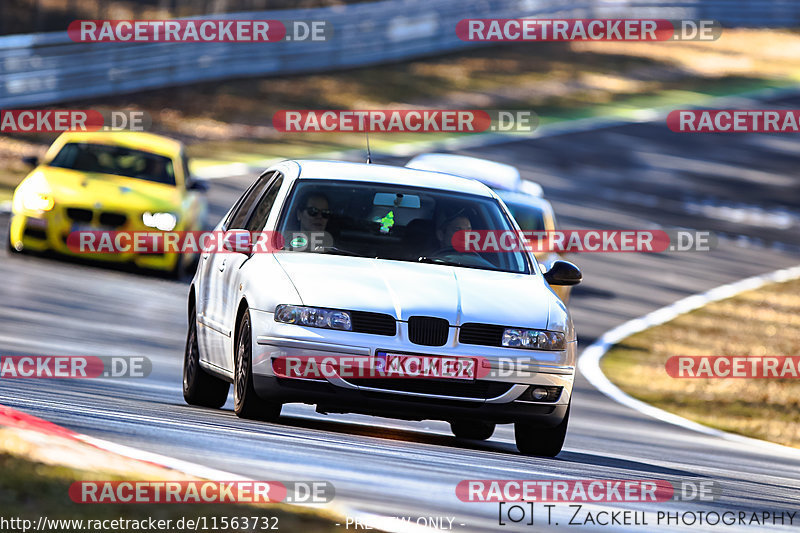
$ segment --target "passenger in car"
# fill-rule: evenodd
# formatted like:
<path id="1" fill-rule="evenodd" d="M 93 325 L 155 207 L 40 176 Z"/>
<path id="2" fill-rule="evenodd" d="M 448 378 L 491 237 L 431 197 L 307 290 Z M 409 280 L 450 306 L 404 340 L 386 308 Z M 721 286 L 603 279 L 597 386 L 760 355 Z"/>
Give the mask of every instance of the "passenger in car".
<path id="1" fill-rule="evenodd" d="M 453 236 L 460 231 L 470 231 L 472 227 L 471 221 L 463 210 L 447 217 L 443 217 L 439 222 L 436 233 L 441 249 L 450 249 L 454 248 L 453 242 Z"/>

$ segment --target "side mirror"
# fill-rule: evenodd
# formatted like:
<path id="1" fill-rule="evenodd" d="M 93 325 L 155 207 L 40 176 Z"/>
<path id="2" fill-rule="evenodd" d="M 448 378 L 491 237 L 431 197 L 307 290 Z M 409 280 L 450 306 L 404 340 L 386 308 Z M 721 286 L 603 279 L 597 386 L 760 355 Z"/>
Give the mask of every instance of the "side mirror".
<path id="1" fill-rule="evenodd" d="M 225 250 L 229 252 L 241 253 L 246 254 L 250 254 L 252 250 L 252 246 L 251 235 L 249 231 L 241 229 L 227 231 L 223 238 L 222 245 Z"/>
<path id="2" fill-rule="evenodd" d="M 192 190 L 200 192 L 207 192 L 209 188 L 208 184 L 205 180 L 193 178 L 188 181 L 187 190 Z"/>
<path id="3" fill-rule="evenodd" d="M 34 167 L 38 166 L 39 162 L 38 157 L 36 156 L 26 156 L 21 158 L 24 163 L 32 167 Z"/>
<path id="4" fill-rule="evenodd" d="M 559 260 L 554 262 L 549 271 L 544 274 L 545 280 L 551 285 L 556 285 L 567 286 L 579 284 L 582 280 L 582 274 L 576 265 L 567 261 Z"/>

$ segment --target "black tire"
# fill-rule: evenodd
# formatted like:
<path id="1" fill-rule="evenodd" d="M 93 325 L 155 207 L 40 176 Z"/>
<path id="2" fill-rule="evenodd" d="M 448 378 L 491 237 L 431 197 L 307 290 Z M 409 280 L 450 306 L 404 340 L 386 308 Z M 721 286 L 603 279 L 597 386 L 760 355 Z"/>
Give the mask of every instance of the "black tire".
<path id="1" fill-rule="evenodd" d="M 184 357 L 183 372 L 183 393 L 185 401 L 189 404 L 206 407 L 219 408 L 223 406 L 227 399 L 229 388 L 229 383 L 206 372 L 199 364 L 199 350 L 197 338 L 197 329 L 195 316 L 193 311 L 189 326 Z"/>
<path id="2" fill-rule="evenodd" d="M 496 428 L 496 424 L 487 422 L 463 420 L 455 420 L 450 422 L 451 430 L 454 435 L 459 439 L 482 440 L 487 440 L 492 436 Z"/>
<path id="3" fill-rule="evenodd" d="M 234 378 L 234 411 L 238 417 L 267 421 L 278 421 L 282 405 L 278 403 L 265 401 L 256 394 L 253 384 L 252 363 L 252 339 L 249 312 L 245 311 L 240 321 L 236 343 Z"/>
<path id="4" fill-rule="evenodd" d="M 548 428 L 525 422 L 515 422 L 515 438 L 517 447 L 521 454 L 533 456 L 554 457 L 561 453 L 567 432 L 570 410 L 569 406 L 564 418 L 560 424 L 554 427 Z"/>
<path id="5" fill-rule="evenodd" d="M 181 254 L 178 254 L 176 262 L 174 266 L 170 272 L 168 277 L 171 279 L 178 280 L 178 281 L 182 280 L 186 272 L 186 268 L 185 263 Z"/>

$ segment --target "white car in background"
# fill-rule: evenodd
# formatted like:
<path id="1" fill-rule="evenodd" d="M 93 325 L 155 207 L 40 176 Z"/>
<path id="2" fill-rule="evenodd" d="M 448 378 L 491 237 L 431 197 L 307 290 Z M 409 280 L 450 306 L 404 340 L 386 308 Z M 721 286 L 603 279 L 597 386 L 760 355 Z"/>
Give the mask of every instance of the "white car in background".
<path id="1" fill-rule="evenodd" d="M 557 227 L 554 210 L 550 202 L 545 199 L 542 187 L 536 182 L 523 180 L 517 168 L 506 164 L 479 158 L 454 154 L 430 153 L 415 156 L 405 166 L 409 168 L 447 173 L 480 181 L 493 189 L 504 202 L 523 231 L 555 231 Z M 551 251 L 541 251 L 534 254 L 545 272 L 551 268 L 556 261 L 563 259 L 561 255 Z M 571 291 L 571 286 L 556 286 L 554 290 L 564 302 L 568 303 Z"/>
<path id="2" fill-rule="evenodd" d="M 212 407 L 224 406 L 230 383 L 234 384 L 234 411 L 242 417 L 277 421 L 283 403 L 313 403 L 321 413 L 352 412 L 410 420 L 435 419 L 449 421 L 457 438 L 489 439 L 498 423 L 514 423 L 517 446 L 525 454 L 555 456 L 561 450 L 567 430 L 574 378 L 577 340 L 570 313 L 549 285 L 580 283 L 581 274 L 574 265 L 560 261 L 544 276 L 530 253 L 469 253 L 456 251 L 439 229 L 452 229 L 456 219 L 468 219 L 474 228 L 514 231 L 513 219 L 493 191 L 481 183 L 449 175 L 389 166 L 336 162 L 286 161 L 269 168 L 249 188 L 215 229 L 225 234 L 221 253 L 204 253 L 191 286 L 188 302 L 189 327 L 184 360 L 183 390 L 187 403 Z M 284 367 L 288 358 L 365 357 L 378 368 L 392 368 L 393 362 L 416 360 L 430 369 L 444 368 L 444 361 L 456 361 L 464 371 L 456 376 L 444 372 L 416 378 L 414 372 L 390 377 L 351 377 L 335 370 L 322 376 L 293 375 Z M 253 249 L 252 232 L 310 236 L 290 239 L 266 254 Z M 502 364 L 513 363 L 513 373 L 500 372 Z M 313 247 L 313 231 L 326 235 Z"/>

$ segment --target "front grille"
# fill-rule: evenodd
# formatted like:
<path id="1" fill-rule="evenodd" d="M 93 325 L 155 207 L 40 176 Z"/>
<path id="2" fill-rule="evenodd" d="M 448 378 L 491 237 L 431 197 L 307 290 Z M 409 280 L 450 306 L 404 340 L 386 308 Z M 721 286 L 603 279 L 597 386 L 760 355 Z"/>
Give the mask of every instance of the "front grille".
<path id="1" fill-rule="evenodd" d="M 66 211 L 67 216 L 71 219 L 78 222 L 91 222 L 93 218 L 93 213 L 91 210 L 79 208 L 67 208 Z"/>
<path id="2" fill-rule="evenodd" d="M 47 240 L 47 235 L 45 230 L 37 228 L 33 228 L 29 226 L 26 226 L 24 232 L 24 236 L 40 240 Z"/>
<path id="3" fill-rule="evenodd" d="M 352 323 L 352 331 L 362 333 L 390 336 L 396 335 L 396 321 L 394 317 L 385 314 L 359 311 L 349 311 Z"/>
<path id="4" fill-rule="evenodd" d="M 108 212 L 104 212 L 100 214 L 99 219 L 101 225 L 112 227 L 118 227 L 124 225 L 127 221 L 127 215 L 120 213 Z"/>
<path id="5" fill-rule="evenodd" d="M 508 392 L 513 385 L 506 383 L 487 381 L 473 381 L 443 380 L 427 378 L 403 378 L 399 379 L 383 378 L 360 378 L 356 379 L 347 379 L 348 382 L 359 386 L 392 391 L 448 396 L 463 398 L 476 398 L 487 399 L 496 397 Z"/>
<path id="6" fill-rule="evenodd" d="M 463 344 L 467 344 L 491 346 L 501 346 L 504 331 L 507 327 L 497 325 L 474 323 L 468 323 L 461 326 L 459 336 L 459 343 Z"/>
<path id="7" fill-rule="evenodd" d="M 417 316 L 413 316 L 408 319 L 409 340 L 415 344 L 427 346 L 443 346 L 447 341 L 449 330 L 449 324 L 447 320 L 435 317 Z"/>

